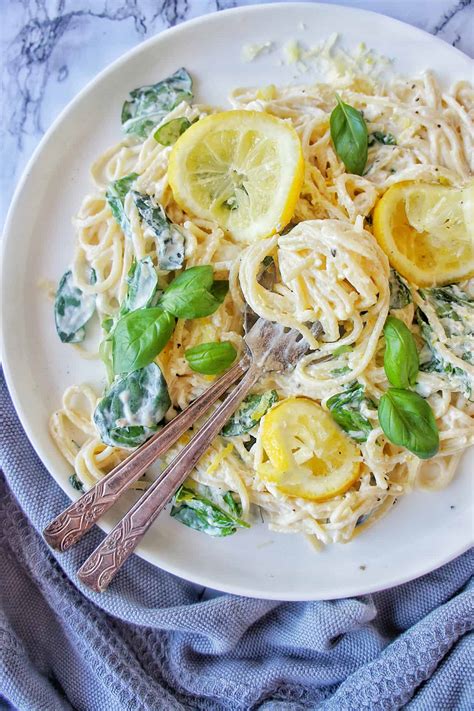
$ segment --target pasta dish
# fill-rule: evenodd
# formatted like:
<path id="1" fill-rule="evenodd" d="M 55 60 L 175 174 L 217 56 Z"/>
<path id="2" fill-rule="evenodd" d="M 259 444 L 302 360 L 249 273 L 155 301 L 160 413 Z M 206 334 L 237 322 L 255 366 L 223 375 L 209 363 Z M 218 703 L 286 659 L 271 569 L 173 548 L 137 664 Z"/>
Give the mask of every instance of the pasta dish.
<path id="1" fill-rule="evenodd" d="M 69 480 L 76 489 L 87 490 L 194 399 L 245 352 L 244 315 L 247 304 L 257 315 L 300 331 L 310 347 L 293 369 L 264 374 L 173 499 L 170 514 L 180 522 L 213 536 L 225 536 L 263 520 L 273 531 L 303 533 L 316 545 L 348 541 L 388 512 L 398 498 L 417 488 L 436 490 L 449 485 L 462 454 L 474 441 L 474 276 L 473 87 L 462 81 L 445 92 L 430 71 L 411 80 L 394 76 L 388 81 L 353 68 L 334 74 L 327 83 L 237 89 L 230 95 L 230 110 L 222 111 L 193 101 L 191 77 L 184 68 L 156 84 L 132 90 L 122 110 L 123 139 L 100 156 L 92 166 L 93 187 L 74 219 L 76 242 L 71 264 L 59 283 L 55 301 L 57 335 L 87 357 L 100 359 L 104 370 L 103 393 L 85 384 L 70 386 L 50 421 L 50 432 L 61 453 L 75 471 Z M 162 469 L 189 440 L 192 431 L 164 456 Z M 101 326 L 100 346 L 90 345 L 94 319 Z M 260 275 L 270 264 L 275 273 L 272 285 L 264 284 Z M 135 486 L 146 489 L 151 471 Z"/>

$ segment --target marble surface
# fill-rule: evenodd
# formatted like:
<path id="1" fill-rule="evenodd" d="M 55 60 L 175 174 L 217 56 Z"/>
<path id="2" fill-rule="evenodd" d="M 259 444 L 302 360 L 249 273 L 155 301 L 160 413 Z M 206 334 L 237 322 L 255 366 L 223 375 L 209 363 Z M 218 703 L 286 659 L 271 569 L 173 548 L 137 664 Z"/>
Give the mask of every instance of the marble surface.
<path id="1" fill-rule="evenodd" d="M 13 191 L 25 165 L 42 135 L 59 113 L 83 86 L 112 61 L 146 38 L 190 18 L 231 7 L 254 4 L 252 0 L 1 0 L 2 15 L 0 44 L 2 67 L 2 119 L 0 127 L 3 159 L 0 164 L 0 226 L 4 220 Z M 474 5 L 472 0 L 339 0 L 339 4 L 373 10 L 407 22 L 434 34 L 473 57 L 474 47 Z"/>

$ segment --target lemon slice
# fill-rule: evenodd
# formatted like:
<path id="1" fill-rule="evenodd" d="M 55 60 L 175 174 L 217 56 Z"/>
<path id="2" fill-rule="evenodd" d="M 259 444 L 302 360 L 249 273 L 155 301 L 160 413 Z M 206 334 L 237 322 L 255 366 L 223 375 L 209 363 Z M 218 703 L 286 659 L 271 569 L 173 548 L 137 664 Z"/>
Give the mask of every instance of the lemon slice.
<path id="1" fill-rule="evenodd" d="M 276 484 L 278 490 L 285 494 L 321 502 L 345 492 L 358 478 L 360 466 L 360 450 L 342 431 L 327 412 L 309 398 L 289 397 L 272 408 L 262 419 L 259 434 L 263 454 L 262 462 L 257 465 L 257 473 L 262 480 Z"/>
<path id="2" fill-rule="evenodd" d="M 407 279 L 419 286 L 428 286 L 456 282 L 474 275 L 474 183 L 463 189 L 417 182 L 401 182 L 390 187 L 376 205 L 373 217 L 374 235 L 395 269 Z"/>
<path id="3" fill-rule="evenodd" d="M 169 159 L 168 178 L 176 201 L 182 209 L 199 217 L 214 220 L 236 240 L 247 244 L 281 230 L 291 219 L 302 186 L 304 167 L 301 144 L 296 132 L 290 124 L 263 112 L 235 110 L 211 115 L 197 122 L 182 134 L 174 146 Z"/>

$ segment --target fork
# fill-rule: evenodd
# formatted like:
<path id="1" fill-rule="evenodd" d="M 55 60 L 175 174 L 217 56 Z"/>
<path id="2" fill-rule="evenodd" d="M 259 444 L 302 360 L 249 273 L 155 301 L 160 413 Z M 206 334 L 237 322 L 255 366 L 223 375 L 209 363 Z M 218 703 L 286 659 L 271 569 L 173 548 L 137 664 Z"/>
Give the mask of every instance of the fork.
<path id="1" fill-rule="evenodd" d="M 178 488 L 182 485 L 208 447 L 263 373 L 282 371 L 293 366 L 310 348 L 300 332 L 259 318 L 244 338 L 248 349 L 246 371 L 241 380 L 188 443 L 166 468 L 158 478 L 99 545 L 78 571 L 79 580 L 98 593 L 104 591 Z M 165 430 L 157 436 L 156 443 Z"/>
<path id="2" fill-rule="evenodd" d="M 152 463 L 168 450 L 194 423 L 202 414 L 218 400 L 232 384 L 242 377 L 249 365 L 249 356 L 245 355 L 242 359 L 216 381 L 183 411 L 139 448 L 57 516 L 44 528 L 43 535 L 47 543 L 54 549 L 64 552 L 77 543 L 107 510 L 108 511 L 126 490 L 139 479 Z M 273 261 L 261 269 L 258 276 L 258 281 L 264 288 L 271 289 L 276 279 L 276 268 Z M 248 332 L 259 318 L 247 303 L 244 314 L 244 333 Z"/>

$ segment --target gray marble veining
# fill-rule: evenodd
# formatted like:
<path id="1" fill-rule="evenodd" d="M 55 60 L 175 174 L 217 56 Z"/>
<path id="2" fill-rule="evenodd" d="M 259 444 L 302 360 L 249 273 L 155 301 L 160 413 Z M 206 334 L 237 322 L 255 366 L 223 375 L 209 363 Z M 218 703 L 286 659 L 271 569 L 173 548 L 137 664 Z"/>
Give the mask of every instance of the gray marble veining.
<path id="1" fill-rule="evenodd" d="M 0 224 L 2 224 L 15 186 L 26 163 L 42 135 L 62 109 L 86 83 L 113 60 L 144 39 L 190 18 L 239 5 L 255 4 L 253 0 L 16 0 L 3 0 L 0 45 L 2 60 L 2 118 L 0 130 L 3 149 L 0 167 Z M 343 4 L 373 10 L 413 24 L 438 36 L 472 56 L 474 45 L 474 7 L 471 0 L 346 0 L 339 0 Z"/>

